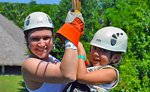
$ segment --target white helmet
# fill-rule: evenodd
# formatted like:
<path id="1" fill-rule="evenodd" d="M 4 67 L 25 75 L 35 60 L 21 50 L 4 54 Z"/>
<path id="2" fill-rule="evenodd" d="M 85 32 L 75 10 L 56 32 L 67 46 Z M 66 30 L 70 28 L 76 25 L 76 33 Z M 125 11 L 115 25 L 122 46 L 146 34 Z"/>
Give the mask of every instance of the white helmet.
<path id="1" fill-rule="evenodd" d="M 108 50 L 116 52 L 122 52 L 126 53 L 127 46 L 127 42 L 128 38 L 125 32 L 119 28 L 115 27 L 111 27 L 112 26 L 108 27 L 105 27 L 101 29 L 98 30 L 95 34 L 91 42 L 90 43 L 91 45 L 102 48 Z"/>
<path id="2" fill-rule="evenodd" d="M 42 12 L 34 12 L 30 14 L 26 17 L 26 18 L 24 22 L 24 32 L 28 30 L 41 27 L 54 28 L 54 27 L 53 23 L 51 19 L 46 13 Z"/>

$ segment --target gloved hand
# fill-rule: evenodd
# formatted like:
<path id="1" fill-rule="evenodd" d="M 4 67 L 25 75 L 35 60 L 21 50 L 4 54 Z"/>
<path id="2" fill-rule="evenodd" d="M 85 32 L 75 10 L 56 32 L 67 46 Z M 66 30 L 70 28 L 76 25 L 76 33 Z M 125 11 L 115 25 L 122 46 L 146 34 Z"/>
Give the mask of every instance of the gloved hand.
<path id="1" fill-rule="evenodd" d="M 78 44 L 79 41 L 80 37 L 80 36 L 84 34 L 84 30 L 83 32 L 84 28 L 84 21 L 81 13 L 77 10 L 73 11 L 75 12 L 69 11 L 66 18 L 65 23 L 56 33 L 56 34 L 61 40 L 62 41 L 64 42 L 63 38 L 65 38 L 72 42 L 77 48 Z"/>
<path id="2" fill-rule="evenodd" d="M 84 20 L 81 13 L 79 12 L 81 11 L 76 10 L 72 11 L 74 10 L 69 10 L 67 14 L 67 16 L 65 22 L 65 23 L 69 23 L 73 22 L 73 21 L 77 16 L 84 24 Z"/>
<path id="3" fill-rule="evenodd" d="M 76 10 L 69 10 L 67 14 L 67 16 L 65 22 L 65 23 L 69 23 L 73 25 L 80 30 L 82 36 L 84 33 L 83 29 L 84 31 L 84 20 L 80 11 Z"/>

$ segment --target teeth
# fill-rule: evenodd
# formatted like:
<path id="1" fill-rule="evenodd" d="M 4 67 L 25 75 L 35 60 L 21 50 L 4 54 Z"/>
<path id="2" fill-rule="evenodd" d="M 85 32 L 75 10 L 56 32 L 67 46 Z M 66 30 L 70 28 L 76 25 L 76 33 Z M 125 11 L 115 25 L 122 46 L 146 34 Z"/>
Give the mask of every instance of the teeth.
<path id="1" fill-rule="evenodd" d="M 41 52 L 46 52 L 45 48 L 44 50 L 42 49 L 43 50 L 39 49 L 37 50 Z"/>
<path id="2" fill-rule="evenodd" d="M 45 50 L 47 46 L 44 46 Z"/>
<path id="3" fill-rule="evenodd" d="M 43 52 L 46 52 L 46 50 L 43 50 Z"/>
<path id="4" fill-rule="evenodd" d="M 95 58 L 94 60 L 101 60 L 99 58 Z"/>

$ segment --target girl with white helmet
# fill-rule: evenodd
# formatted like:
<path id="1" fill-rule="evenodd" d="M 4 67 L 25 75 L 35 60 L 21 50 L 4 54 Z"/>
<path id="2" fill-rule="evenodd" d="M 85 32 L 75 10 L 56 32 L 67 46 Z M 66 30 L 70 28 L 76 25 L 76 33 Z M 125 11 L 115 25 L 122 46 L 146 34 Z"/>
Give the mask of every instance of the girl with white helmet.
<path id="1" fill-rule="evenodd" d="M 54 27 L 53 23 L 51 19 L 48 15 L 43 12 L 33 12 L 26 17 L 24 24 L 24 32 L 27 45 L 28 48 L 31 53 L 27 59 L 24 62 L 22 66 L 22 72 L 25 84 L 29 92 L 62 92 L 63 89 L 66 83 L 76 80 L 77 66 L 77 60 L 78 62 L 77 55 L 78 55 L 76 46 L 71 42 L 68 40 L 65 41 L 65 50 L 64 55 L 61 61 L 61 62 L 57 59 L 51 55 L 49 54 L 53 48 L 53 31 Z"/>
<path id="2" fill-rule="evenodd" d="M 73 83 L 67 88 L 68 92 L 74 92 L 72 91 L 81 92 L 108 92 L 118 84 L 119 80 L 119 71 L 114 67 L 111 65 L 118 64 L 122 57 L 122 53 L 126 53 L 127 45 L 127 40 L 128 38 L 125 32 L 119 28 L 110 26 L 109 27 L 105 27 L 101 29 L 98 30 L 95 34 L 91 42 L 90 43 L 91 47 L 90 56 L 90 67 L 87 68 L 85 63 L 86 59 L 86 54 L 83 46 L 82 43 L 79 42 L 78 47 L 78 55 L 79 53 L 78 60 L 78 64 L 77 81 Z"/>

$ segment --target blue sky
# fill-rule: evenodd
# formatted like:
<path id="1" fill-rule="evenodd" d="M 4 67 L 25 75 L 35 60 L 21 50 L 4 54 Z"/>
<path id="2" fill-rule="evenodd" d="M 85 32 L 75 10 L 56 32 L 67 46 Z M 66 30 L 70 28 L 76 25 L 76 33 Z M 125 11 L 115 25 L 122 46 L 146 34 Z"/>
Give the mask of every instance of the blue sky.
<path id="1" fill-rule="evenodd" d="M 42 4 L 60 4 L 58 3 L 62 0 L 33 0 L 37 2 L 35 3 Z M 23 3 L 28 3 L 32 0 L 0 0 L 0 2 L 11 2 L 14 3 L 12 2 Z"/>

